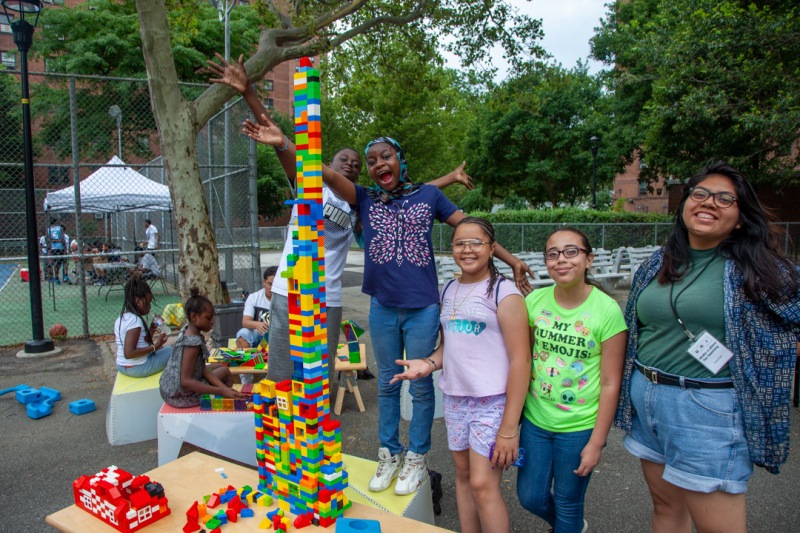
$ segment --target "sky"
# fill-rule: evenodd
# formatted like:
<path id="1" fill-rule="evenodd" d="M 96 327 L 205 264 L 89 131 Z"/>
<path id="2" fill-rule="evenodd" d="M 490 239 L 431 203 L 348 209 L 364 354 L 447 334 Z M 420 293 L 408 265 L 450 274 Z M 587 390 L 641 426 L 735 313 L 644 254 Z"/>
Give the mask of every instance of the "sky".
<path id="1" fill-rule="evenodd" d="M 564 68 L 574 67 L 578 59 L 587 59 L 590 52 L 589 39 L 594 35 L 594 28 L 600 25 L 600 21 L 608 10 L 604 5 L 611 0 L 508 0 L 511 4 L 519 9 L 521 13 L 537 18 L 542 19 L 543 30 L 545 35 L 541 42 L 544 49 L 553 56 L 553 60 L 561 63 Z M 493 61 L 499 71 L 497 81 L 502 81 L 507 71 L 507 65 L 503 59 L 501 51 L 497 50 L 493 54 Z M 602 69 L 602 64 L 592 60 L 589 64 L 589 73 L 595 73 Z M 449 61 L 453 67 L 457 67 L 457 62 Z"/>
<path id="2" fill-rule="evenodd" d="M 535 18 L 541 18 L 545 35 L 542 41 L 542 47 L 567 69 L 573 67 L 579 58 L 587 59 L 590 53 L 589 39 L 593 36 L 595 27 L 599 26 L 607 11 L 606 0 L 510 0 L 510 3 L 519 8 L 521 12 Z M 602 66 L 599 62 L 591 61 L 588 69 L 593 73 L 601 70 Z"/>

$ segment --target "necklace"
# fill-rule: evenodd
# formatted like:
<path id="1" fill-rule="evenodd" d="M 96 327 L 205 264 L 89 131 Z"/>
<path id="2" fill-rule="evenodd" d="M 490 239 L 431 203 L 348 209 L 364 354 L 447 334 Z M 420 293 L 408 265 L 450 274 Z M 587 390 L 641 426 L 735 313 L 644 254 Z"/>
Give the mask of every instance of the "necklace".
<path id="1" fill-rule="evenodd" d="M 459 304 L 457 300 L 458 291 L 461 285 L 460 279 L 457 283 L 457 285 L 453 301 L 453 307 L 451 315 L 449 320 L 455 320 L 457 312 L 478 285 L 482 284 L 483 280 L 476 282 L 464 297 Z"/>

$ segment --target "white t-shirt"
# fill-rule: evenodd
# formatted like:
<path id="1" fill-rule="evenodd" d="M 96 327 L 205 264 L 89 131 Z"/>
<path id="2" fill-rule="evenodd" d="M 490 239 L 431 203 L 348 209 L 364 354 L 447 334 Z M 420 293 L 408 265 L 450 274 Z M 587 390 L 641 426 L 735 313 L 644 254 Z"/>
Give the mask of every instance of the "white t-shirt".
<path id="1" fill-rule="evenodd" d="M 155 249 L 157 244 L 157 238 L 158 230 L 156 226 L 151 223 L 146 230 L 145 234 L 147 238 L 147 249 Z"/>
<path id="2" fill-rule="evenodd" d="M 270 302 L 265 295 L 265 288 L 249 295 L 246 300 L 244 308 L 243 314 L 251 317 L 255 320 L 261 322 L 268 322 L 267 318 L 268 318 L 270 307 Z"/>
<path id="3" fill-rule="evenodd" d="M 115 322 L 114 329 L 117 347 L 116 364 L 122 366 L 137 366 L 145 363 L 147 358 L 146 356 L 130 359 L 125 358 L 124 353 L 124 344 L 128 331 L 135 328 L 140 328 L 140 334 L 135 348 L 142 348 L 150 345 L 146 340 L 145 334 L 146 332 L 145 326 L 141 318 L 133 313 L 125 312 L 122 316 L 117 318 Z"/>
<path id="4" fill-rule="evenodd" d="M 154 256 L 146 252 L 142 257 L 140 261 L 140 267 L 144 270 L 149 270 L 157 276 L 161 275 L 158 263 Z"/>
<path id="5" fill-rule="evenodd" d="M 350 208 L 348 203 L 338 198 L 327 186 L 322 186 L 323 200 L 325 251 L 325 263 L 326 305 L 332 307 L 342 307 L 342 289 L 341 278 L 347 259 L 347 254 L 354 238 L 350 218 Z M 279 267 L 274 279 L 272 292 L 288 297 L 288 280 L 281 275 L 287 270 L 287 257 L 293 252 L 291 232 L 288 233 Z M 290 225 L 295 222 L 297 215 L 297 205 L 292 208 L 292 217 Z"/>

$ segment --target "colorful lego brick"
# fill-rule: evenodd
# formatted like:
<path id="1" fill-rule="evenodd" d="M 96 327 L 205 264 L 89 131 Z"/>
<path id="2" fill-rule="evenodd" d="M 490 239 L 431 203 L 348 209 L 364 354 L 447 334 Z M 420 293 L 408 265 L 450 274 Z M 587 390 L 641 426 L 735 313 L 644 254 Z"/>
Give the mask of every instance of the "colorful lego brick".
<path id="1" fill-rule="evenodd" d="M 118 530 L 127 533 L 136 531 L 170 514 L 168 503 L 162 486 L 158 483 L 152 482 L 148 476 L 135 476 L 112 465 L 93 476 L 82 476 L 73 482 L 73 490 L 76 506 L 88 512 Z"/>

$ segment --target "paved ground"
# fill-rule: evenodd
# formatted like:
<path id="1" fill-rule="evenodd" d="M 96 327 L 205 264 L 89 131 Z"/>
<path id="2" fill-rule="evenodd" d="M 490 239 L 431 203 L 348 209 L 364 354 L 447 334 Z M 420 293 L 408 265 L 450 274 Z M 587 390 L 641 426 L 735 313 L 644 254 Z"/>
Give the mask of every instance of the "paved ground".
<path id="1" fill-rule="evenodd" d="M 57 404 L 53 414 L 38 420 L 28 419 L 24 407 L 9 394 L 0 397 L 0 451 L 4 460 L 0 469 L 0 532 L 26 532 L 51 531 L 44 521 L 45 516 L 72 503 L 71 482 L 81 474 L 92 473 L 113 464 L 134 472 L 144 472 L 157 466 L 157 441 L 151 441 L 123 446 L 109 446 L 105 432 L 105 414 L 113 381 L 113 356 L 108 347 L 108 340 L 69 340 L 59 344 L 64 350 L 60 355 L 47 359 L 16 359 L 14 350 L 0 351 L 0 389 L 23 383 L 34 387 L 47 386 L 61 390 L 64 399 Z M 622 447 L 620 432 L 613 431 L 602 461 L 594 475 L 587 494 L 586 515 L 592 532 L 648 532 L 651 506 L 638 464 Z M 800 475 L 800 455 L 795 451 L 780 476 L 772 476 L 759 469 L 752 480 L 748 504 L 748 529 L 753 532 L 800 532 L 800 506 L 796 504 Z M 377 451 L 376 380 L 359 382 L 367 411 L 360 414 L 351 395 L 347 395 L 342 414 L 343 446 L 346 453 L 373 459 Z M 444 491 L 443 512 L 437 519 L 438 526 L 458 531 L 454 484 L 454 467 L 446 445 L 443 419 L 436 419 L 433 430 L 433 448 L 430 454 L 431 467 L 443 474 Z M 516 473 L 512 470 L 505 475 L 502 484 L 511 515 L 512 532 L 545 532 L 547 525 L 522 509 L 517 502 L 514 490 Z M 368 299 L 359 291 L 358 258 L 357 254 L 345 279 L 345 317 L 367 326 Z M 96 400 L 98 411 L 82 416 L 71 415 L 67 402 L 85 397 Z M 792 438 L 796 441 L 800 428 L 797 409 L 793 409 Z M 364 336 L 371 368 L 375 368 L 368 333 Z M 185 445 L 183 453 L 191 450 Z"/>

